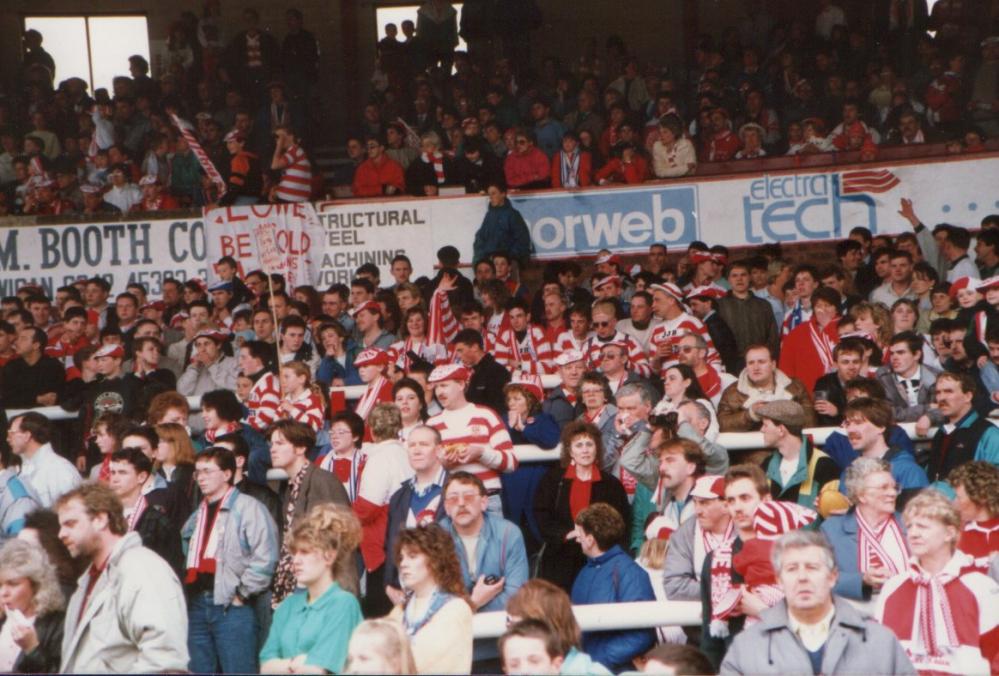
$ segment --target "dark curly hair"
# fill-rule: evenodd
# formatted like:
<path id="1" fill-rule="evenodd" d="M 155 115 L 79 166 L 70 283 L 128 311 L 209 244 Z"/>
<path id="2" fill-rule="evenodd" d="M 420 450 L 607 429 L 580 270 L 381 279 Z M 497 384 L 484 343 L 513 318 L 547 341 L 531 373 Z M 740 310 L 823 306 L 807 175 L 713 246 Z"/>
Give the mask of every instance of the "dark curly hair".
<path id="1" fill-rule="evenodd" d="M 426 554 L 428 560 L 427 564 L 436 583 L 441 590 L 468 600 L 460 565 L 452 538 L 446 531 L 436 524 L 406 529 L 401 532 L 397 541 L 394 554 L 397 568 L 399 565 L 403 548 Z"/>
<path id="2" fill-rule="evenodd" d="M 988 510 L 992 518 L 999 516 L 999 469 L 990 463 L 983 461 L 970 461 L 956 468 L 948 475 L 947 480 L 956 490 L 957 486 L 962 486 L 970 501 L 976 505 Z"/>
<path id="3" fill-rule="evenodd" d="M 569 422 L 563 429 L 561 439 L 561 450 L 560 463 L 563 468 L 568 467 L 572 461 L 571 452 L 571 444 L 574 439 L 581 436 L 586 436 L 593 440 L 596 446 L 596 454 L 594 466 L 602 467 L 603 463 L 604 451 L 601 432 L 594 424 L 580 420 Z"/>

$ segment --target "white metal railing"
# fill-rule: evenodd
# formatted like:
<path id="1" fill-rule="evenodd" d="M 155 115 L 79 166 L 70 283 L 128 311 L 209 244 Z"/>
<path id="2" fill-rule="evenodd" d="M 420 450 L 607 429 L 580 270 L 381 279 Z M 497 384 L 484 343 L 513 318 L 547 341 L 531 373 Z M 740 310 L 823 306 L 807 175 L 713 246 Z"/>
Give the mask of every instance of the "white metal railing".
<path id="1" fill-rule="evenodd" d="M 582 631 L 601 631 L 652 628 L 663 626 L 700 626 L 702 621 L 702 604 L 698 601 L 645 601 L 639 602 L 611 603 L 573 606 L 573 612 Z M 506 631 L 507 614 L 502 611 L 476 613 L 473 618 L 473 638 L 486 639 L 499 637 Z M 873 616 L 874 602 L 864 602 L 847 599 L 864 615 Z"/>

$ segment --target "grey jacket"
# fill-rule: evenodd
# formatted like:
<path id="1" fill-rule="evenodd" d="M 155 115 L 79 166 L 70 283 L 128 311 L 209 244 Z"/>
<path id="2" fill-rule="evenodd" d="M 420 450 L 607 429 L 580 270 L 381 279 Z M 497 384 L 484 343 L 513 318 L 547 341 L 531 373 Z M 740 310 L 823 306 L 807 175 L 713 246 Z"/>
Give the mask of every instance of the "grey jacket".
<path id="1" fill-rule="evenodd" d="M 898 382 L 890 366 L 886 365 L 877 368 L 876 378 L 886 392 L 887 399 L 894 411 L 896 422 L 915 422 L 924 414 L 930 418 L 932 425 L 937 426 L 945 421 L 938 409 L 929 407 L 934 398 L 935 383 L 940 371 L 924 364 L 921 367 L 921 382 L 918 394 L 918 403 L 914 406 L 910 405 L 904 389 Z"/>
<path id="2" fill-rule="evenodd" d="M 239 368 L 237 359 L 226 355 L 220 355 L 219 359 L 207 366 L 191 363 L 184 371 L 177 381 L 177 391 L 184 396 L 191 396 L 202 395 L 210 391 L 221 389 L 235 391 Z"/>
<path id="3" fill-rule="evenodd" d="M 665 559 L 662 583 L 668 600 L 673 601 L 699 601 L 701 597 L 699 569 L 695 564 L 694 556 L 695 538 L 698 534 L 696 517 L 685 520 L 670 537 Z"/>
<path id="4" fill-rule="evenodd" d="M 825 644 L 820 673 L 825 675 L 840 674 L 911 674 L 916 673 L 903 648 L 891 630 L 863 615 L 847 601 L 834 596 L 835 612 L 829 636 Z M 789 625 L 786 601 L 781 601 L 778 605 L 763 612 L 758 623 L 746 628 L 736 636 L 721 665 L 720 674 L 798 674 L 812 676 L 813 672 L 807 651 Z"/>
<path id="5" fill-rule="evenodd" d="M 143 546 L 139 534 L 131 531 L 121 539 L 111 553 L 105 572 L 97 580 L 82 616 L 80 611 L 90 579 L 90 569 L 80 578 L 66 611 L 60 673 L 129 673 L 184 672 L 188 669 L 187 616 L 183 591 L 175 573 L 161 557 Z"/>
<path id="6" fill-rule="evenodd" d="M 235 489 L 221 507 L 214 527 L 222 529 L 216 555 L 216 572 L 214 578 L 213 602 L 217 605 L 228 606 L 238 593 L 243 597 L 250 597 L 266 590 L 270 585 L 278 561 L 279 545 L 276 525 L 263 503 Z M 184 525 L 181 535 L 185 557 L 189 550 L 199 510 L 195 510 Z"/>
<path id="7" fill-rule="evenodd" d="M 651 491 L 655 491 L 659 483 L 659 459 L 657 454 L 649 452 L 649 446 L 652 436 L 651 430 L 643 423 L 635 434 L 621 449 L 618 463 Z M 728 451 L 722 446 L 703 437 L 686 421 L 678 426 L 678 436 L 695 442 L 701 447 L 706 459 L 706 473 L 723 475 L 727 470 L 729 463 Z"/>

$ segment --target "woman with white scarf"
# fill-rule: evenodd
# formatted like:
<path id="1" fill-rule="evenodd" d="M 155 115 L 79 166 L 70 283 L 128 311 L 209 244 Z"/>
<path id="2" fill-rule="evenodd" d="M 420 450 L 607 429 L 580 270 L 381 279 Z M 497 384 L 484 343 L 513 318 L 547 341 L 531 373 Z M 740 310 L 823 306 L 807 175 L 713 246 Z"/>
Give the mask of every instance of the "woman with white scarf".
<path id="1" fill-rule="evenodd" d="M 425 132 L 421 137 L 421 153 L 409 166 L 406 171 L 406 181 L 407 191 L 413 196 L 436 196 L 440 188 L 451 181 L 453 170 L 452 162 L 441 150 L 441 139 L 435 131 Z"/>

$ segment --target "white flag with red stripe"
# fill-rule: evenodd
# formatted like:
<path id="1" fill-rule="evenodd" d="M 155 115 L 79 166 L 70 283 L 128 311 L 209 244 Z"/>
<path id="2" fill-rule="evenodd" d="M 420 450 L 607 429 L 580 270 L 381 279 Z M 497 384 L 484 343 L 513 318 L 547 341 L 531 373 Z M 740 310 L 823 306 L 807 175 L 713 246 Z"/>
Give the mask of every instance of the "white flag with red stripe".
<path id="1" fill-rule="evenodd" d="M 219 190 L 219 199 L 227 192 L 226 187 L 226 182 L 198 141 L 189 124 L 182 120 L 174 113 L 169 113 L 173 122 L 185 139 L 198 160 L 202 168 Z"/>

